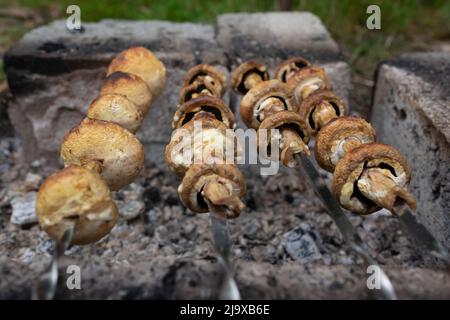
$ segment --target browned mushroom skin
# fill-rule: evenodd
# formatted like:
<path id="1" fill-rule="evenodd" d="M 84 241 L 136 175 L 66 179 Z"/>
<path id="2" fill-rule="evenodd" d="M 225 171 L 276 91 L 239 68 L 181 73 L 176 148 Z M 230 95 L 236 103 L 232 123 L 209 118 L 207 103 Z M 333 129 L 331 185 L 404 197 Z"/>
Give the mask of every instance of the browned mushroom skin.
<path id="1" fill-rule="evenodd" d="M 245 193 L 246 188 L 245 184 L 245 180 L 242 174 L 235 165 L 229 164 L 217 164 L 213 165 L 193 164 L 186 173 L 178 189 L 179 196 L 183 204 L 188 208 L 194 212 L 200 213 L 204 213 L 209 211 L 208 205 L 203 192 L 206 184 L 212 181 L 223 185 L 227 191 L 224 195 L 225 202 L 221 205 L 230 206 L 235 209 L 227 218 L 235 218 L 242 209 L 242 204 L 236 203 L 238 198 L 242 197 Z M 226 200 L 231 200 L 227 204 Z"/>
<path id="2" fill-rule="evenodd" d="M 411 178 L 411 169 L 405 157 L 396 149 L 392 146 L 378 143 L 364 144 L 352 150 L 344 155 L 335 168 L 332 187 L 333 193 L 343 207 L 355 213 L 363 215 L 371 213 L 382 209 L 372 201 L 363 196 L 358 187 L 357 181 L 361 176 L 364 170 L 371 168 L 387 169 L 395 179 L 397 184 L 401 187 L 405 187 L 409 182 Z"/>
<path id="3" fill-rule="evenodd" d="M 220 98 L 221 94 L 216 87 L 204 82 L 200 81 L 196 81 L 188 85 L 182 87 L 179 93 L 179 104 L 182 104 L 196 98 L 200 96 L 212 96 Z"/>
<path id="4" fill-rule="evenodd" d="M 179 177 L 183 177 L 186 172 L 194 162 L 194 153 L 201 153 L 201 158 L 202 160 L 205 156 L 204 152 L 210 150 L 205 150 L 204 144 L 208 143 L 217 145 L 219 142 L 222 148 L 226 148 L 225 143 L 232 143 L 236 146 L 236 137 L 233 135 L 233 141 L 227 141 L 227 126 L 222 122 L 216 119 L 214 115 L 209 112 L 201 111 L 196 113 L 192 119 L 181 127 L 174 131 L 170 141 L 165 150 L 165 159 L 166 165 L 170 170 L 172 172 Z M 193 141 L 198 141 L 198 137 L 196 137 L 195 124 L 197 121 L 201 123 L 201 142 L 200 150 L 196 150 L 192 145 Z M 185 159 L 179 151 L 188 147 L 193 149 L 190 159 Z M 216 158 L 216 155 L 206 154 L 206 157 L 211 157 Z M 224 149 L 221 155 L 225 158 L 226 154 Z M 186 138 L 190 138 L 190 140 L 186 142 Z M 185 144 L 189 142 L 189 146 Z M 226 159 L 219 159 L 224 161 Z"/>
<path id="5" fill-rule="evenodd" d="M 286 84 L 278 80 L 268 80 L 258 84 L 247 92 L 241 101 L 240 106 L 240 111 L 241 119 L 243 120 L 247 127 L 257 129 L 265 117 L 276 112 L 284 110 L 296 111 L 297 109 L 292 92 Z M 276 100 L 272 99 L 272 102 L 277 102 L 274 104 L 267 100 L 270 98 L 276 98 Z"/>
<path id="6" fill-rule="evenodd" d="M 268 69 L 266 65 L 255 61 L 246 61 L 237 67 L 232 74 L 231 84 L 233 89 L 234 90 L 243 94 L 247 94 L 247 91 L 251 89 L 252 85 L 246 85 L 246 80 L 248 80 L 249 76 L 255 77 L 256 82 L 260 82 L 264 81 L 269 80 L 269 76 Z M 256 85 L 255 80 L 252 86 Z"/>
<path id="7" fill-rule="evenodd" d="M 156 99 L 163 91 L 166 81 L 166 69 L 163 63 L 149 50 L 143 47 L 133 47 L 119 53 L 111 62 L 107 71 L 107 76 L 118 71 L 125 72 L 137 75 L 145 81 L 149 88 L 154 99 Z"/>
<path id="8" fill-rule="evenodd" d="M 215 97 L 207 96 L 200 96 L 200 97 L 190 100 L 183 104 L 179 106 L 175 113 L 173 120 L 172 127 L 175 128 L 179 128 L 191 120 L 195 115 L 197 113 L 201 111 L 207 112 L 213 114 L 216 119 L 222 122 L 231 129 L 235 129 L 235 118 L 229 107 L 225 105 L 221 99 Z"/>
<path id="9" fill-rule="evenodd" d="M 63 235 L 67 228 L 73 225 L 74 229 L 74 233 L 71 242 L 73 244 L 82 245 L 91 243 L 99 240 L 108 234 L 115 224 L 118 218 L 117 208 L 111 197 L 110 191 L 107 185 L 101 178 L 99 174 L 85 168 L 77 166 L 69 166 L 47 178 L 41 186 L 37 196 L 36 205 L 36 211 L 39 223 L 44 230 L 54 239 L 60 239 Z"/>
<path id="10" fill-rule="evenodd" d="M 142 145 L 133 134 L 115 123 L 104 121 L 85 118 L 81 123 L 72 129 L 65 136 L 61 148 L 61 156 L 66 166 L 71 165 L 85 166 L 99 170 L 102 177 L 108 185 L 111 190 L 117 190 L 130 183 L 137 177 L 144 165 L 144 151 Z"/>
<path id="11" fill-rule="evenodd" d="M 210 88 L 214 88 L 214 92 L 216 92 L 218 97 L 221 97 L 225 93 L 227 85 L 227 78 L 225 74 L 214 67 L 210 65 L 206 64 L 199 64 L 189 69 L 184 79 L 183 87 L 191 86 L 194 82 L 199 82 L 204 84 Z"/>
<path id="12" fill-rule="evenodd" d="M 327 171 L 332 172 L 334 171 L 336 165 L 346 152 L 348 152 L 353 149 L 362 144 L 372 143 L 376 141 L 376 133 L 372 125 L 363 119 L 363 118 L 348 116 L 333 119 L 318 132 L 316 139 L 314 152 L 316 160 L 321 167 Z"/>
<path id="13" fill-rule="evenodd" d="M 293 167 L 297 165 L 297 161 L 293 158 L 296 153 L 303 152 L 309 154 L 308 146 L 307 145 L 311 137 L 311 133 L 304 121 L 295 111 L 280 111 L 266 118 L 261 124 L 258 130 L 258 140 L 259 138 L 258 146 L 269 151 L 271 139 L 267 137 L 262 141 L 259 139 L 264 138 L 261 130 L 267 130 L 266 133 L 270 135 L 270 129 L 279 129 L 282 137 L 280 147 L 280 157 L 284 165 L 289 167 Z M 285 139 L 290 141 L 284 141 Z"/>
<path id="14" fill-rule="evenodd" d="M 131 101 L 124 96 L 116 94 L 105 94 L 95 99 L 91 104 L 87 111 L 87 116 L 92 119 L 102 120 L 115 123 L 123 127 L 132 133 L 135 133 L 140 127 L 144 117 L 140 109 Z"/>
<path id="15" fill-rule="evenodd" d="M 347 113 L 347 108 L 342 99 L 337 96 L 333 91 L 326 89 L 318 89 L 312 93 L 301 102 L 298 112 L 307 123 L 313 132 L 313 134 L 317 133 L 321 128 L 321 124 L 315 112 L 318 112 L 317 108 L 321 107 L 321 120 L 327 122 L 331 119 L 338 117 L 343 116 Z"/>
<path id="16" fill-rule="evenodd" d="M 147 114 L 152 102 L 152 96 L 150 90 L 148 86 L 143 79 L 136 75 L 124 72 L 117 71 L 111 74 L 106 78 L 100 90 L 100 96 L 108 94 L 118 94 L 123 96 L 135 103 L 144 116 Z"/>
<path id="17" fill-rule="evenodd" d="M 329 80 L 325 73 L 324 69 L 318 66 L 312 65 L 303 68 L 293 73 L 287 81 L 288 86 L 293 90 L 296 101 L 298 105 L 301 105 L 303 99 L 304 99 L 316 90 L 321 89 L 331 89 L 331 85 Z"/>
<path id="18" fill-rule="evenodd" d="M 292 75 L 292 74 L 301 69 L 305 67 L 310 66 L 310 62 L 304 58 L 299 56 L 298 57 L 294 57 L 286 60 L 279 64 L 276 69 L 274 78 L 279 80 L 283 82 L 287 82 L 287 81 Z"/>

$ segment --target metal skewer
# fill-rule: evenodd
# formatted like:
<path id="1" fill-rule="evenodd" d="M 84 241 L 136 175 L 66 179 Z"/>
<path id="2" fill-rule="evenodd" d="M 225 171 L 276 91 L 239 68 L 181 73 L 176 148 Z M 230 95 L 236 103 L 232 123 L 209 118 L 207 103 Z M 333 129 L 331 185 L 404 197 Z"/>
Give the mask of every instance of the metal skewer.
<path id="1" fill-rule="evenodd" d="M 405 226 L 410 234 L 418 245 L 437 258 L 443 261 L 448 266 L 450 266 L 450 258 L 448 253 L 439 241 L 430 233 L 426 227 L 417 221 L 416 215 L 412 212 L 408 206 L 405 205 L 395 214 Z"/>
<path id="2" fill-rule="evenodd" d="M 295 155 L 297 159 L 302 165 L 306 173 L 314 186 L 316 191 L 325 205 L 327 214 L 331 217 L 339 229 L 348 245 L 360 256 L 363 258 L 366 267 L 370 265 L 377 265 L 380 271 L 380 290 L 371 290 L 375 297 L 380 299 L 395 300 L 397 299 L 394 288 L 389 278 L 382 268 L 378 264 L 375 259 L 370 256 L 368 249 L 366 245 L 358 234 L 356 230 L 343 211 L 339 204 L 331 193 L 317 170 L 305 154 L 301 153 Z"/>
<path id="3" fill-rule="evenodd" d="M 58 272 L 59 258 L 64 255 L 64 253 L 69 246 L 73 236 L 74 228 L 74 224 L 71 224 L 64 232 L 61 238 L 55 242 L 55 248 L 51 262 L 48 266 L 38 278 L 35 286 L 32 291 L 32 300 L 50 300 L 54 298 L 57 287 L 58 277 Z"/>
<path id="4" fill-rule="evenodd" d="M 241 299 L 239 290 L 235 281 L 233 267 L 230 261 L 231 249 L 231 243 L 227 220 L 222 218 L 214 212 L 214 208 L 212 205 L 208 205 L 210 210 L 210 218 L 215 249 L 219 254 L 219 261 L 223 268 L 224 272 L 224 277 L 219 290 L 219 299 L 226 300 L 239 300 Z"/>

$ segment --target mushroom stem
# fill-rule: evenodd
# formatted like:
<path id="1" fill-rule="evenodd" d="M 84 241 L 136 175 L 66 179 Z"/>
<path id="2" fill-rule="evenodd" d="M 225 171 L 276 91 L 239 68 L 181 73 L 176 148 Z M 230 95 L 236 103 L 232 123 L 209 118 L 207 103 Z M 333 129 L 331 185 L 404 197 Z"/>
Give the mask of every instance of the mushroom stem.
<path id="1" fill-rule="evenodd" d="M 315 125 L 318 130 L 324 126 L 330 121 L 338 116 L 335 110 L 331 104 L 325 101 L 324 101 L 317 106 L 313 112 L 313 118 Z"/>
<path id="2" fill-rule="evenodd" d="M 297 161 L 295 160 L 294 155 L 302 152 L 308 155 L 310 155 L 309 149 L 302 139 L 299 135 L 298 132 L 291 128 L 281 128 L 280 130 L 281 136 L 280 151 L 280 157 L 282 161 L 286 166 L 290 167 L 294 167 L 297 165 Z"/>
<path id="3" fill-rule="evenodd" d="M 280 98 L 276 97 L 270 97 L 266 99 L 256 108 L 255 107 L 255 112 L 254 116 L 261 122 L 262 121 L 267 117 L 275 113 L 282 111 L 286 109 L 284 104 L 282 100 Z"/>
<path id="4" fill-rule="evenodd" d="M 408 192 L 402 187 L 397 184 L 391 177 L 393 177 L 389 170 L 378 168 L 370 168 L 364 170 L 360 178 L 357 183 L 359 189 L 364 196 L 375 203 L 379 206 L 388 210 L 395 214 L 400 213 L 405 204 L 413 210 L 416 210 L 416 201 L 413 195 Z"/>
<path id="5" fill-rule="evenodd" d="M 222 218 L 234 218 L 238 216 L 245 206 L 239 198 L 239 197 L 233 194 L 226 182 L 217 179 L 213 179 L 213 180 L 207 183 L 203 188 L 202 195 L 205 199 L 209 207 L 212 208 L 212 213 L 220 214 Z"/>
<path id="6" fill-rule="evenodd" d="M 101 174 L 103 170 L 103 166 L 101 162 L 98 160 L 90 160 L 86 162 L 81 163 L 83 164 L 81 165 L 85 168 L 98 173 L 99 174 Z"/>
<path id="7" fill-rule="evenodd" d="M 247 90 L 249 90 L 256 86 L 256 85 L 264 80 L 262 78 L 258 73 L 254 72 L 253 72 L 246 76 L 245 75 L 244 85 Z"/>

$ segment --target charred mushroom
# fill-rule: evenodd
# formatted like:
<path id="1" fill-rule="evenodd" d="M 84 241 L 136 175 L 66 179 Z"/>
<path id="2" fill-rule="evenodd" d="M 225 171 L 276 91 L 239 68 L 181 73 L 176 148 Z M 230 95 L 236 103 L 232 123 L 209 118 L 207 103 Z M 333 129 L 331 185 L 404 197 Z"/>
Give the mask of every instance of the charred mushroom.
<path id="1" fill-rule="evenodd" d="M 150 90 L 148 86 L 142 78 L 133 74 L 118 71 L 111 74 L 105 79 L 105 81 L 100 90 L 100 96 L 110 94 L 116 94 L 124 96 L 135 104 L 144 116 L 147 114 L 152 102 L 152 96 Z"/>
<path id="2" fill-rule="evenodd" d="M 311 136 L 311 133 L 302 118 L 295 111 L 282 111 L 273 114 L 265 119 L 261 124 L 258 130 L 259 147 L 268 150 L 270 149 L 271 138 L 267 136 L 271 134 L 271 129 L 278 129 L 280 134 L 280 157 L 284 165 L 289 167 L 293 167 L 297 165 L 297 162 L 294 157 L 295 154 L 303 152 L 309 155 L 309 150 L 307 144 Z"/>
<path id="3" fill-rule="evenodd" d="M 269 80 L 269 76 L 267 66 L 261 63 L 253 61 L 247 61 L 238 66 L 234 71 L 232 75 L 232 89 L 243 94 L 244 94 L 259 83 L 264 81 Z"/>
<path id="4" fill-rule="evenodd" d="M 330 82 L 328 78 L 325 73 L 324 69 L 318 66 L 311 65 L 303 68 L 293 73 L 287 81 L 288 86 L 293 90 L 296 101 L 298 106 L 300 106 L 303 100 L 307 97 L 313 92 L 319 89 L 330 89 L 331 87 Z"/>
<path id="5" fill-rule="evenodd" d="M 310 62 L 304 58 L 299 56 L 298 57 L 294 57 L 286 60 L 279 64 L 275 71 L 275 79 L 277 79 L 283 82 L 287 82 L 295 72 L 304 68 L 310 66 Z"/>
<path id="6" fill-rule="evenodd" d="M 107 185 L 101 178 L 99 174 L 95 172 L 79 166 L 70 166 L 48 177 L 40 189 L 37 196 L 36 207 L 37 217 L 42 228 L 54 239 L 59 240 L 67 228 L 74 225 L 74 232 L 71 243 L 80 245 L 92 243 L 97 241 L 109 233 L 115 224 L 118 218 L 117 208 L 111 197 L 110 191 Z"/>
<path id="7" fill-rule="evenodd" d="M 267 117 L 277 112 L 287 110 L 296 111 L 296 105 L 291 91 L 287 85 L 278 80 L 270 80 L 261 82 L 249 90 L 242 99 L 240 105 L 240 110 L 241 118 L 248 127 L 257 129 L 262 121 Z"/>
<path id="8" fill-rule="evenodd" d="M 228 106 L 226 106 L 222 100 L 218 98 L 207 96 L 202 96 L 188 101 L 180 106 L 175 113 L 173 120 L 172 127 L 175 128 L 179 128 L 188 122 L 193 118 L 195 114 L 201 111 L 208 112 L 214 115 L 216 119 L 222 122 L 228 127 L 232 129 L 235 128 L 235 119 L 234 115 L 231 111 Z"/>
<path id="9" fill-rule="evenodd" d="M 99 172 L 111 190 L 117 190 L 133 181 L 142 169 L 144 162 L 144 154 L 142 145 L 135 136 L 125 129 L 118 125 L 113 123 L 99 120 L 94 120 L 86 118 L 77 126 L 72 129 L 64 138 L 61 148 L 61 156 L 66 166 L 71 165 L 77 165 L 86 167 Z"/>
<path id="10" fill-rule="evenodd" d="M 236 142 L 236 136 L 227 134 L 227 126 L 222 122 L 216 119 L 214 115 L 209 112 L 201 111 L 196 113 L 192 119 L 174 132 L 170 141 L 166 148 L 165 154 L 166 164 L 171 171 L 179 177 L 183 177 L 185 173 L 193 163 L 206 163 L 210 164 L 219 163 L 225 163 L 227 155 L 226 150 L 228 145 L 234 146 Z"/>
<path id="11" fill-rule="evenodd" d="M 227 78 L 225 74 L 214 67 L 210 65 L 206 64 L 199 64 L 188 71 L 184 79 L 183 87 L 187 87 L 195 83 L 195 82 L 203 84 L 213 92 L 217 94 L 216 97 L 222 97 L 226 90 L 227 84 Z"/>
<path id="12" fill-rule="evenodd" d="M 143 47 L 133 47 L 122 52 L 113 59 L 110 64 L 107 71 L 108 76 L 117 71 L 125 72 L 136 75 L 143 79 L 148 86 L 154 98 L 158 97 L 162 92 L 164 88 L 166 80 L 166 70 L 164 64 L 149 50 Z"/>
<path id="13" fill-rule="evenodd" d="M 208 212 L 211 205 L 215 208 L 214 212 L 222 213 L 222 217 L 228 219 L 237 217 L 243 209 L 244 205 L 240 199 L 245 193 L 245 181 L 243 176 L 236 166 L 231 164 L 217 164 L 213 165 L 197 164 L 193 164 L 186 173 L 178 189 L 181 200 L 185 206 L 194 212 L 201 213 Z"/>
<path id="14" fill-rule="evenodd" d="M 363 144 L 371 143 L 376 141 L 376 134 L 371 124 L 360 117 L 345 117 L 335 118 L 322 128 L 317 135 L 315 145 L 315 157 L 319 165 L 324 169 L 330 172 L 333 172 L 336 165 L 344 155 L 353 149 Z"/>
<path id="15" fill-rule="evenodd" d="M 368 214 L 384 207 L 394 213 L 398 212 L 402 206 L 407 205 L 414 210 L 416 206 L 415 198 L 405 189 L 411 178 L 411 169 L 406 159 L 398 150 L 391 146 L 383 144 L 373 143 L 364 144 L 346 153 L 338 163 L 334 171 L 333 188 L 333 192 L 340 203 L 343 207 L 353 212 L 360 214 Z"/>
<path id="16" fill-rule="evenodd" d="M 102 95 L 93 101 L 87 111 L 87 116 L 92 119 L 102 120 L 115 123 L 134 133 L 138 130 L 144 118 L 143 114 L 135 104 L 124 96 L 116 94 L 105 94 L 107 95 Z"/>
<path id="17" fill-rule="evenodd" d="M 347 109 L 344 103 L 333 91 L 324 89 L 318 89 L 305 98 L 300 105 L 298 112 L 310 127 L 314 134 L 316 133 L 331 120 L 337 117 L 343 116 L 347 113 Z"/>

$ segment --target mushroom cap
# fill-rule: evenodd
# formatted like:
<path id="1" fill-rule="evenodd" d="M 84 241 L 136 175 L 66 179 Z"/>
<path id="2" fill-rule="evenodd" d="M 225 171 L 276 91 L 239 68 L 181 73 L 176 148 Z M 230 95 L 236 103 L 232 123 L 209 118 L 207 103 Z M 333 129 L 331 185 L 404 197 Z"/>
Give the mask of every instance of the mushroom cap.
<path id="1" fill-rule="evenodd" d="M 310 66 L 310 62 L 304 58 L 300 56 L 296 56 L 298 57 L 293 57 L 286 60 L 279 64 L 276 69 L 274 78 L 279 80 L 286 83 L 289 77 L 292 73 L 305 67 Z"/>
<path id="2" fill-rule="evenodd" d="M 142 145 L 133 134 L 115 123 L 85 118 L 80 124 L 72 129 L 64 138 L 61 148 L 61 156 L 66 166 L 71 164 L 83 166 L 93 161 L 98 161 L 101 165 L 101 176 L 112 190 L 117 190 L 130 183 L 137 177 L 144 165 L 144 151 Z"/>
<path id="3" fill-rule="evenodd" d="M 264 150 L 268 150 L 271 144 L 271 133 L 270 129 L 280 129 L 284 126 L 295 131 L 304 143 L 304 147 L 307 151 L 307 146 L 311 136 L 311 132 L 301 117 L 295 111 L 281 111 L 268 116 L 261 124 L 258 130 L 257 136 L 258 140 L 258 149 L 264 148 Z M 281 159 L 284 165 L 291 166 L 295 161 L 293 157 L 294 154 L 289 147 L 286 153 L 281 153 Z M 265 133 L 261 130 L 267 130 Z M 282 151 L 280 147 L 280 152 Z"/>
<path id="4" fill-rule="evenodd" d="M 236 147 L 237 140 L 232 130 L 228 131 L 227 125 L 216 119 L 214 115 L 208 112 L 200 111 L 194 115 L 191 121 L 188 122 L 174 131 L 170 141 L 165 150 L 165 159 L 167 167 L 178 177 L 183 177 L 185 173 L 192 164 L 197 163 L 204 163 L 205 161 L 219 163 L 225 163 L 226 152 L 226 147 Z M 237 148 L 234 148 L 233 156 L 237 155 Z M 227 135 L 227 131 L 233 135 Z"/>
<path id="5" fill-rule="evenodd" d="M 285 125 L 293 125 L 306 145 L 308 143 L 311 137 L 311 132 L 303 119 L 296 112 L 292 111 L 282 111 L 273 114 L 266 118 L 260 125 L 258 131 L 263 129 L 267 130 L 280 128 Z"/>
<path id="6" fill-rule="evenodd" d="M 231 193 L 236 196 L 241 197 L 245 194 L 246 188 L 244 176 L 242 174 L 238 169 L 236 165 L 230 164 L 215 164 L 211 165 L 201 164 L 192 164 L 186 173 L 178 189 L 178 192 L 181 200 L 184 205 L 193 212 L 202 213 L 209 211 L 206 201 L 204 200 L 201 192 L 206 183 L 211 179 L 215 179 L 219 178 L 222 183 L 229 184 Z"/>
<path id="7" fill-rule="evenodd" d="M 203 78 L 201 82 L 210 87 L 213 87 L 218 94 L 218 97 L 221 97 L 225 93 L 227 85 L 227 76 L 216 68 L 211 65 L 207 64 L 199 64 L 189 69 L 189 70 L 185 76 L 183 84 L 183 87 L 186 87 L 194 83 L 199 78 Z M 210 76 L 209 80 L 206 76 Z"/>
<path id="8" fill-rule="evenodd" d="M 138 76 L 144 80 L 148 86 L 154 98 L 158 97 L 163 91 L 166 81 L 166 70 L 164 64 L 149 50 L 143 47 L 132 47 L 120 53 L 113 59 L 108 67 L 107 74 L 108 76 L 117 71 L 127 72 Z"/>
<path id="9" fill-rule="evenodd" d="M 221 97 L 221 92 L 214 86 L 209 83 L 201 81 L 196 81 L 181 88 L 179 94 L 179 104 L 182 104 L 193 99 L 193 95 L 196 94 L 199 96 L 213 96 L 219 98 Z M 206 89 L 209 93 L 202 92 Z"/>
<path id="10" fill-rule="evenodd" d="M 233 113 L 227 105 L 220 99 L 215 97 L 209 96 L 201 96 L 186 102 L 179 106 L 175 113 L 173 120 L 172 127 L 175 128 L 179 128 L 192 119 L 195 114 L 201 111 L 209 112 L 214 115 L 216 119 L 224 123 L 228 127 L 232 129 L 235 128 L 235 118 Z"/>
<path id="11" fill-rule="evenodd" d="M 314 122 L 312 115 L 315 108 L 323 102 L 327 102 L 332 105 L 338 117 L 343 116 L 347 113 L 347 108 L 345 104 L 342 99 L 337 96 L 332 90 L 324 89 L 318 89 L 312 93 L 302 101 L 298 110 L 299 114 L 306 120 L 311 129 L 314 133 L 319 131 L 320 129 Z"/>
<path id="12" fill-rule="evenodd" d="M 100 95 L 113 94 L 117 94 L 121 95 L 125 97 L 134 103 L 139 109 L 144 116 L 147 114 L 152 102 L 152 96 L 150 90 L 148 86 L 143 79 L 136 75 L 129 73 L 119 71 L 111 73 L 105 80 L 100 90 Z"/>
<path id="13" fill-rule="evenodd" d="M 284 101 L 285 110 L 289 110 L 296 111 L 297 109 L 292 91 L 287 85 L 279 80 L 269 80 L 260 83 L 247 92 L 241 101 L 240 106 L 240 111 L 241 119 L 243 120 L 247 127 L 257 129 L 260 124 L 257 114 L 258 109 L 265 100 L 271 97 L 277 97 Z"/>
<path id="14" fill-rule="evenodd" d="M 338 149 L 341 148 L 340 143 L 346 139 L 356 139 L 362 144 L 372 143 L 376 141 L 376 133 L 372 125 L 362 118 L 350 116 L 334 118 L 320 130 L 316 138 L 315 147 L 315 156 L 316 160 L 321 167 L 329 172 L 333 172 L 337 163 L 340 159 L 334 156 Z"/>
<path id="15" fill-rule="evenodd" d="M 70 166 L 47 178 L 38 192 L 36 204 L 36 210 L 39 223 L 44 230 L 54 239 L 61 239 L 65 231 L 69 227 L 74 223 L 74 231 L 71 243 L 79 245 L 88 244 L 99 240 L 109 233 L 115 224 L 118 218 L 117 208 L 111 197 L 110 191 L 107 185 L 101 178 L 99 174 L 95 172 L 79 166 Z"/>
<path id="16" fill-rule="evenodd" d="M 100 96 L 93 101 L 87 111 L 87 116 L 92 119 L 102 120 L 116 123 L 134 134 L 139 128 L 144 118 L 142 113 L 134 103 L 122 95 L 114 94 L 108 94 Z"/>
<path id="17" fill-rule="evenodd" d="M 355 183 L 359 178 L 364 169 L 377 167 L 381 168 L 385 168 L 391 171 L 395 177 L 395 181 L 399 186 L 403 187 L 407 185 L 411 178 L 411 170 L 407 160 L 397 149 L 389 145 L 377 143 L 364 144 L 356 148 L 345 154 L 343 158 L 339 161 L 335 168 L 332 187 L 333 193 L 343 207 L 355 213 L 362 214 L 368 214 L 376 211 L 380 209 L 377 205 L 363 196 L 355 186 Z"/>
<path id="18" fill-rule="evenodd" d="M 288 86 L 293 89 L 297 87 L 302 81 L 312 78 L 318 78 L 322 80 L 326 85 L 325 87 L 330 89 L 331 87 L 330 82 L 327 76 L 326 75 L 325 71 L 322 67 L 315 65 L 312 65 L 305 67 L 296 71 L 292 75 L 287 81 Z"/>
<path id="19" fill-rule="evenodd" d="M 238 66 L 233 72 L 232 75 L 231 83 L 233 90 L 237 91 L 243 94 L 247 93 L 247 90 L 244 85 L 244 82 L 247 75 L 254 72 L 260 75 L 263 81 L 269 80 L 269 75 L 267 66 L 265 64 L 254 61 L 246 61 Z"/>

